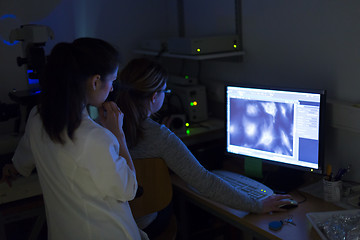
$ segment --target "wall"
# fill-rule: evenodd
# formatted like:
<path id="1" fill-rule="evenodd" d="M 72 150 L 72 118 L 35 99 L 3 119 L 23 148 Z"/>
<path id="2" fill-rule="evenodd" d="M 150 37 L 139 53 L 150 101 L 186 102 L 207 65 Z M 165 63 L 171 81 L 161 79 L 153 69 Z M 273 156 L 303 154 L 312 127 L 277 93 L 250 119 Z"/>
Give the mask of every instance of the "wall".
<path id="1" fill-rule="evenodd" d="M 0 4 L 0 17 L 6 14 L 13 14 L 17 18 L 0 19 L 0 36 L 1 40 L 7 40 L 11 29 L 17 28 L 23 24 L 39 24 L 48 26 L 55 32 L 55 39 L 46 43 L 45 49 L 48 53 L 53 46 L 58 42 L 63 41 L 70 41 L 77 37 L 87 36 L 104 38 L 116 46 L 122 52 L 125 63 L 132 55 L 132 51 L 142 38 L 149 38 L 162 37 L 172 33 L 173 27 L 168 26 L 173 24 L 174 19 L 167 20 L 167 13 L 174 1 L 169 3 L 163 0 L 153 1 L 138 0 L 134 1 L 128 0 L 117 1 L 107 0 L 54 0 L 48 1 L 44 0 L 30 1 L 22 0 L 16 1 L 2 0 Z M 7 93 L 14 88 L 22 89 L 26 86 L 26 82 L 24 72 L 24 67 L 18 67 L 16 64 L 16 57 L 22 55 L 21 48 L 21 44 L 10 46 L 0 42 L 0 71 L 3 77 L 0 80 L 1 84 L 0 101 L 6 102 L 9 101 Z"/>
<path id="2" fill-rule="evenodd" d="M 232 82 L 261 84 L 290 87 L 327 89 L 329 99 L 339 100 L 354 103 L 360 102 L 360 14 L 360 2 L 355 0 L 346 1 L 330 0 L 307 0 L 295 1 L 277 0 L 273 1 L 259 0 L 242 0 L 242 7 L 243 40 L 245 54 L 243 62 L 208 61 L 203 63 L 201 75 L 204 83 L 220 82 L 217 86 L 224 82 Z M 359 159 L 360 153 L 360 134 L 349 131 L 328 126 L 326 144 L 326 162 L 333 164 L 334 169 L 352 164 L 352 172 L 348 175 L 349 179 L 360 181 L 360 176 L 356 170 L 360 169 L 360 163 Z"/>
<path id="3" fill-rule="evenodd" d="M 236 29 L 235 18 L 235 0 L 224 0 L 220 1 L 198 0 L 194 1 L 192 0 L 183 0 L 184 16 L 184 37 L 201 37 L 205 36 L 235 34 Z"/>
<path id="4" fill-rule="evenodd" d="M 102 38 L 113 44 L 122 53 L 122 62 L 125 63 L 134 56 L 133 51 L 143 38 L 162 38 L 177 34 L 177 19 L 173 13 L 168 16 L 168 12 L 175 13 L 176 1 L 158 0 L 154 1 L 138 0 L 123 0 L 119 1 L 107 0 L 34 0 L 30 1 L 22 0 L 13 1 L 9 0 L 0 0 L 0 71 L 1 75 L 0 84 L 0 103 L 13 103 L 8 94 L 12 89 L 27 90 L 27 81 L 25 71 L 25 65 L 18 67 L 16 61 L 17 56 L 23 56 L 21 43 L 9 46 L 2 41 L 9 41 L 10 31 L 17 28 L 24 24 L 35 24 L 46 25 L 52 29 L 55 36 L 53 40 L 49 40 L 44 48 L 46 56 L 57 42 L 70 41 L 76 38 L 85 36 Z M 14 118 L 7 121 L 0 122 L 0 155 L 15 151 L 20 135 L 14 135 L 15 122 Z M 25 106 L 21 110 L 25 113 Z"/>
<path id="5" fill-rule="evenodd" d="M 167 21 L 169 11 L 176 12 L 170 8 L 176 6 L 175 1 L 171 1 L 159 0 L 155 1 L 137 0 L 124 0 L 120 1 L 104 0 L 35 0 L 31 1 L 21 0 L 16 1 L 6 0 L 1 0 L 0 5 L 0 71 L 1 75 L 0 84 L 0 102 L 13 103 L 7 95 L 12 89 L 23 90 L 27 89 L 27 83 L 25 71 L 25 65 L 18 67 L 16 61 L 17 56 L 23 56 L 21 43 L 9 46 L 2 41 L 9 41 L 9 35 L 11 30 L 17 28 L 24 24 L 37 24 L 49 26 L 53 30 L 55 37 L 53 40 L 49 40 L 44 48 L 47 55 L 55 44 L 62 41 L 71 41 L 76 38 L 86 36 L 103 38 L 111 43 L 120 50 L 124 63 L 134 56 L 133 51 L 139 43 L 141 39 L 148 38 L 157 38 L 167 36 L 170 34 L 176 34 L 177 28 L 170 26 L 176 24 L 176 18 L 172 18 Z M 8 126 L 13 123 L 0 122 L 0 133 L 10 131 L 14 128 Z"/>

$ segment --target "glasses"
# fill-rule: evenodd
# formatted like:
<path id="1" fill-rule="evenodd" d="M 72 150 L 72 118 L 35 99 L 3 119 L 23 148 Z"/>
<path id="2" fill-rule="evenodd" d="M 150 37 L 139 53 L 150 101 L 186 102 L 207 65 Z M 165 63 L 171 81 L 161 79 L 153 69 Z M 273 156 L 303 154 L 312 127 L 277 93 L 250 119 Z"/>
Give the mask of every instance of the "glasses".
<path id="1" fill-rule="evenodd" d="M 171 93 L 171 89 L 167 89 L 163 90 L 156 91 L 158 92 L 164 92 L 166 94 L 170 94 Z"/>

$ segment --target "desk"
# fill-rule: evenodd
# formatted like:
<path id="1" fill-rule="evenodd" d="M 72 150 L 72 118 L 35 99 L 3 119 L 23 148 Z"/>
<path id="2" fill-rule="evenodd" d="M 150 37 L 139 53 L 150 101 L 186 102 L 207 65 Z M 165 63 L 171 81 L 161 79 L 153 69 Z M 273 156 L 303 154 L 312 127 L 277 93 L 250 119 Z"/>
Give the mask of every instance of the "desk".
<path id="1" fill-rule="evenodd" d="M 42 192 L 40 184 L 38 177 L 36 173 L 34 173 L 27 177 L 20 176 L 14 180 L 13 180 L 11 184 L 13 186 L 9 187 L 6 183 L 1 183 L 0 186 L 0 205 L 6 203 L 8 203 L 36 196 L 42 195 Z"/>
<path id="2" fill-rule="evenodd" d="M 301 195 L 296 191 L 290 193 L 295 200 L 300 201 L 304 198 L 302 195 L 306 196 L 307 200 L 296 208 L 291 209 L 285 212 L 278 212 L 270 214 L 255 214 L 251 213 L 245 216 L 244 217 L 244 212 L 236 210 L 210 200 L 201 196 L 188 188 L 184 181 L 175 175 L 171 175 L 175 193 L 179 201 L 189 202 L 197 206 L 221 219 L 239 229 L 243 231 L 244 235 L 244 239 L 253 239 L 254 236 L 257 239 L 268 239 L 277 240 L 281 239 L 302 240 L 320 240 L 320 237 L 307 219 L 306 213 L 311 212 L 331 211 L 342 210 L 342 208 L 306 193 L 301 193 Z M 283 226 L 281 230 L 277 231 L 273 231 L 268 228 L 268 224 L 273 221 L 277 221 L 288 218 L 291 214 L 296 225 L 296 226 L 289 224 Z M 187 219 L 178 219 L 181 221 Z M 184 208 L 182 211 L 186 211 Z"/>

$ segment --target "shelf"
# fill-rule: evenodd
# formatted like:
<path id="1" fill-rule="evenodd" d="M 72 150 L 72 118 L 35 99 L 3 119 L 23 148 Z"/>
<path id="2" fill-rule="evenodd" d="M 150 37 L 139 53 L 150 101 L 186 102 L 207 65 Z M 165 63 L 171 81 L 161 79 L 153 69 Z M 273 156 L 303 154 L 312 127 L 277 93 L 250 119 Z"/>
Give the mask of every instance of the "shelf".
<path id="1" fill-rule="evenodd" d="M 232 52 L 224 52 L 211 54 L 197 55 L 174 54 L 166 52 L 160 55 L 163 57 L 175 58 L 182 59 L 201 60 L 208 60 L 222 58 L 233 57 L 245 55 L 243 51 L 234 51 Z M 143 50 L 135 50 L 135 53 L 140 54 L 155 56 L 157 56 L 159 53 L 155 51 Z"/>

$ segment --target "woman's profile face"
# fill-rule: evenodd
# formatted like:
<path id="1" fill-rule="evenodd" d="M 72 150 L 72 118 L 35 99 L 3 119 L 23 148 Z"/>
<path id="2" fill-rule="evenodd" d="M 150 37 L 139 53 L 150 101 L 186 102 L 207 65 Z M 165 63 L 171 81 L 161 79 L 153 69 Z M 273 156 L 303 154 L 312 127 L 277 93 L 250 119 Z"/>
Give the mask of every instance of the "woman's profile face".
<path id="1" fill-rule="evenodd" d="M 118 74 L 118 68 L 115 68 L 117 69 L 113 72 L 105 76 L 103 80 L 98 82 L 100 86 L 97 86 L 97 89 L 90 95 L 88 104 L 98 107 L 99 107 L 104 103 L 107 98 L 109 94 L 109 93 L 113 91 L 113 83 L 116 79 Z"/>
<path id="2" fill-rule="evenodd" d="M 101 90 L 99 94 L 100 99 L 102 104 L 107 98 L 109 94 L 109 93 L 113 91 L 113 85 L 114 81 L 116 81 L 118 74 L 118 68 L 116 68 L 116 70 L 112 73 L 105 76 L 105 81 L 102 81 L 102 86 Z"/>

